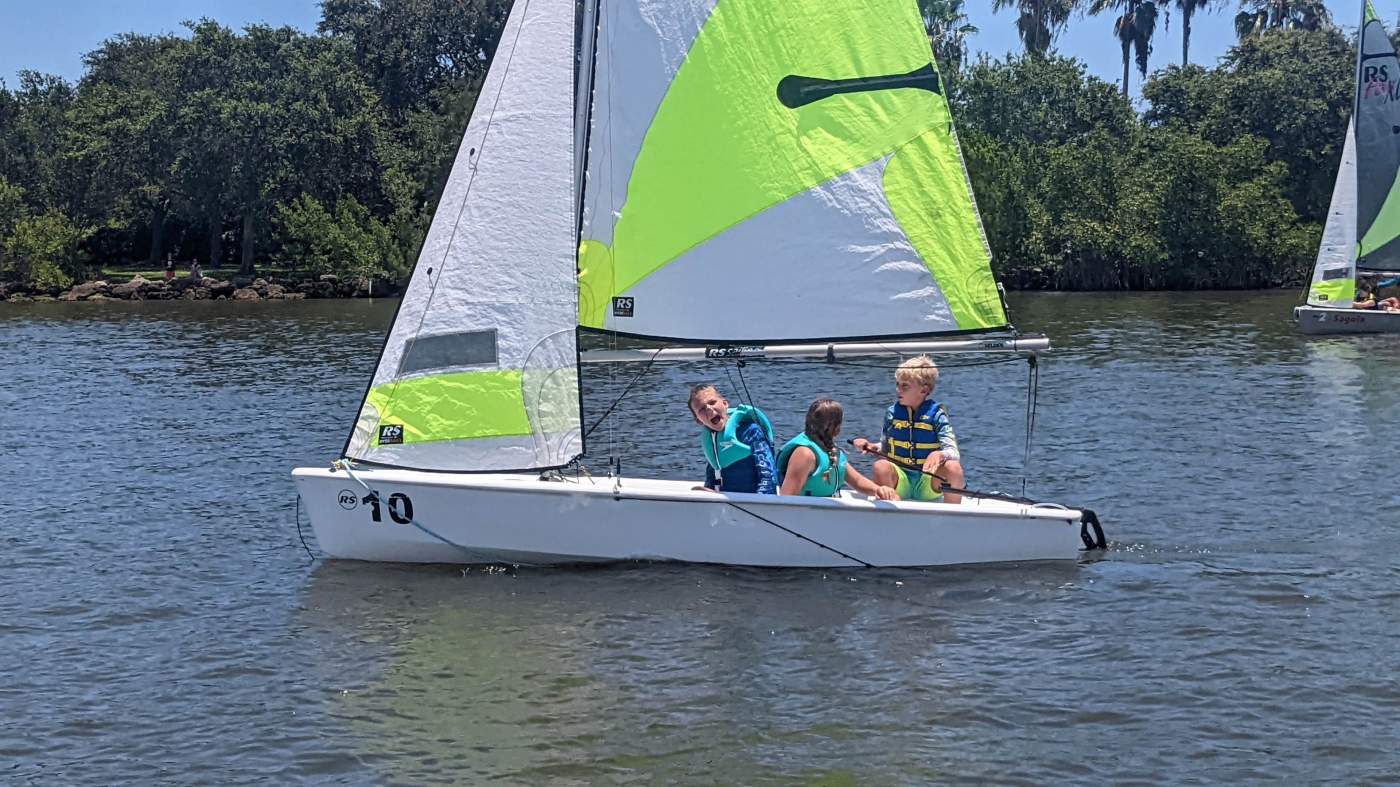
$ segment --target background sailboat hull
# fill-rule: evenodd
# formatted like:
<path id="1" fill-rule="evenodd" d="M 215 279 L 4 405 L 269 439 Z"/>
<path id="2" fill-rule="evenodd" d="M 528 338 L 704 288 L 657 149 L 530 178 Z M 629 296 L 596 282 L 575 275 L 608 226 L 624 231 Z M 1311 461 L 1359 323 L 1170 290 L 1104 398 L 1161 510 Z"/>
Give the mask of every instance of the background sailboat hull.
<path id="1" fill-rule="evenodd" d="M 542 481 L 527 475 L 450 475 L 399 470 L 356 470 L 362 486 L 342 471 L 302 468 L 292 473 L 321 548 L 332 557 L 386 562 L 567 564 L 651 560 L 768 567 L 929 566 L 996 562 L 1076 559 L 1081 549 L 1079 511 L 986 501 L 958 505 L 876 502 L 857 496 L 825 499 L 694 492 L 691 482 L 623 479 L 615 495 L 613 479 Z M 370 499 L 365 484 L 377 492 L 377 501 Z"/>
<path id="2" fill-rule="evenodd" d="M 1299 306 L 1294 309 L 1294 317 L 1302 333 L 1310 335 L 1370 333 L 1400 333 L 1400 313 L 1371 310 L 1332 308 L 1321 308 L 1309 306 Z"/>

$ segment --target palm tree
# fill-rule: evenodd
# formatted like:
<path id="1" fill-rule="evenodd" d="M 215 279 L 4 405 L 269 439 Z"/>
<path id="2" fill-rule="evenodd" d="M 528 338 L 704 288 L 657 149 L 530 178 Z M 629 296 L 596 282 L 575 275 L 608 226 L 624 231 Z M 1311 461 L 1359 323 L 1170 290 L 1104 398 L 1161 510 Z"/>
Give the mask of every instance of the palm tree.
<path id="1" fill-rule="evenodd" d="M 1020 13 L 1016 23 L 1019 36 L 1027 53 L 1033 55 L 1043 55 L 1047 53 L 1056 37 L 1066 25 L 1079 0 L 993 0 L 993 11 L 998 12 L 1004 8 L 1013 7 Z"/>
<path id="2" fill-rule="evenodd" d="M 1241 12 L 1235 16 L 1235 27 L 1238 38 L 1243 39 L 1271 29 L 1291 29 L 1318 30 L 1333 24 L 1324 0 L 1241 0 Z"/>
<path id="3" fill-rule="evenodd" d="M 1158 4 L 1168 0 L 1091 0 L 1088 13 L 1095 15 L 1110 11 L 1119 14 L 1114 23 L 1114 34 L 1119 39 L 1123 58 L 1123 75 L 1122 94 L 1127 96 L 1130 71 L 1130 59 L 1135 61 L 1141 76 L 1145 78 L 1158 16 Z"/>
<path id="4" fill-rule="evenodd" d="M 959 70 L 966 55 L 968 37 L 977 33 L 979 28 L 970 24 L 964 10 L 964 0 L 919 0 L 920 11 L 934 54 L 942 69 L 946 67 L 955 72 Z"/>
<path id="5" fill-rule="evenodd" d="M 1176 0 L 1176 4 L 1180 10 L 1182 15 L 1183 66 L 1189 64 L 1189 43 L 1191 31 L 1191 20 L 1194 13 L 1212 10 L 1212 6 L 1216 5 L 1219 0 Z"/>

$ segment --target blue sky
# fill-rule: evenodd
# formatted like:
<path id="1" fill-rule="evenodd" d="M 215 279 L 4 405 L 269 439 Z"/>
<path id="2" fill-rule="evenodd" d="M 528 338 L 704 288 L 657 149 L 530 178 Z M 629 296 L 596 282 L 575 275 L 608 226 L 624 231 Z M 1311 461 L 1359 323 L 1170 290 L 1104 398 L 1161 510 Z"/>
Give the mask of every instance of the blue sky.
<path id="1" fill-rule="evenodd" d="M 74 81 L 82 75 L 82 54 L 98 47 L 104 39 L 121 32 L 155 33 L 180 30 L 182 20 L 209 17 L 233 28 L 259 22 L 277 25 L 289 24 L 311 33 L 320 17 L 319 0 L 0 0 L 0 75 L 12 89 L 17 83 L 16 72 L 23 67 L 58 74 Z M 1121 76 L 1121 53 L 1113 36 L 1110 16 L 1075 19 L 1057 41 L 1060 52 L 1084 59 L 1091 72 L 1114 82 Z M 993 15 L 990 0 L 967 0 L 969 18 L 980 30 L 970 41 L 970 50 L 997 56 L 1020 49 L 1014 27 L 1014 16 L 1009 10 Z M 1193 18 L 1192 60 L 1210 66 L 1233 42 L 1232 18 L 1237 9 L 1232 3 L 1214 12 Z M 1149 69 L 1181 62 L 1180 13 L 1172 7 L 1167 30 L 1159 32 Z M 1350 0 L 1326 0 L 1336 20 L 1345 27 L 1354 27 L 1359 19 L 1361 3 Z M 1373 0 L 1382 18 L 1393 24 L 1400 7 L 1400 0 Z"/>

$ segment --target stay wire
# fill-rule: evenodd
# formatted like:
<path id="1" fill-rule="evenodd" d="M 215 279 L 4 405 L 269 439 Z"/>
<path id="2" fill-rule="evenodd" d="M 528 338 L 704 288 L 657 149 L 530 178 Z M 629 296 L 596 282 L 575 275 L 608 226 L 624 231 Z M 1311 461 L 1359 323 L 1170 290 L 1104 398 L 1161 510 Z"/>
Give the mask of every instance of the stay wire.
<path id="1" fill-rule="evenodd" d="M 867 562 L 807 536 L 771 520 L 730 501 L 726 501 L 728 505 L 759 520 L 801 539 L 840 556 L 858 563 L 867 568 L 875 568 L 875 565 Z"/>
<path id="2" fill-rule="evenodd" d="M 625 388 L 592 426 L 587 429 L 584 434 L 585 439 L 600 425 L 607 419 L 616 407 L 651 368 L 662 348 L 659 348 L 647 362 L 634 378 L 629 382 Z M 616 364 L 610 364 L 610 368 L 615 369 Z M 611 445 L 611 424 L 609 428 Z"/>
<path id="3" fill-rule="evenodd" d="M 1030 472 L 1034 430 L 1036 418 L 1038 399 L 1038 384 L 1039 372 L 1037 356 L 1031 355 L 1028 359 L 1028 382 L 1026 420 L 1026 431 L 1021 483 L 1021 493 L 1024 497 L 1027 491 L 1028 477 Z"/>
<path id="4" fill-rule="evenodd" d="M 302 545 L 310 558 L 310 563 L 315 563 L 317 559 L 304 538 L 300 516 L 300 511 L 302 499 L 299 493 L 296 497 L 295 520 L 297 534 Z"/>

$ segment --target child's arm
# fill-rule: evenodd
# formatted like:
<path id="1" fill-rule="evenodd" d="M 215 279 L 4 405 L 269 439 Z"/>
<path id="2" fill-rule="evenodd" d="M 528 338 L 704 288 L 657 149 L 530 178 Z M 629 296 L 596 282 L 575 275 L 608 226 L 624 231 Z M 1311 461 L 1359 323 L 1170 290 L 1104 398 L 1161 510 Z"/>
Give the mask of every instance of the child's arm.
<path id="1" fill-rule="evenodd" d="M 816 456 L 810 449 L 804 446 L 799 446 L 789 455 L 787 468 L 779 495 L 795 496 L 800 494 L 802 489 L 816 468 Z"/>
<path id="2" fill-rule="evenodd" d="M 845 483 L 857 491 L 884 500 L 898 501 L 901 497 L 890 487 L 877 484 L 860 473 L 849 462 L 846 468 Z"/>

